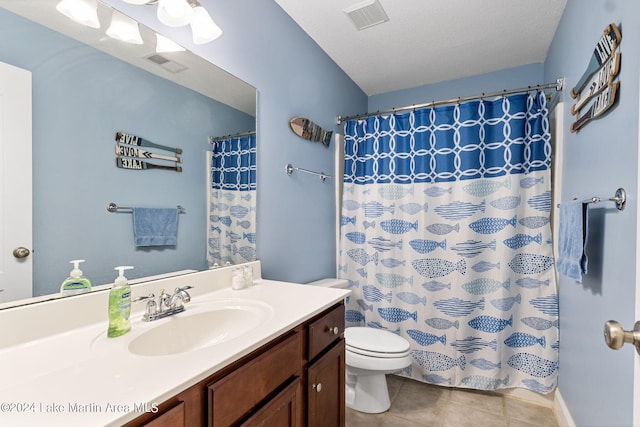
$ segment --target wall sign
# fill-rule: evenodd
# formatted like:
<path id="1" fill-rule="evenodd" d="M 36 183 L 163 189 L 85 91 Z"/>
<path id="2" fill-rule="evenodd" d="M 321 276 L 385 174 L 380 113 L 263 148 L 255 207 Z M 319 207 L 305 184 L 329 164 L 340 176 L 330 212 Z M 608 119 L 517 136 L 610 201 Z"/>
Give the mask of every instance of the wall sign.
<path id="1" fill-rule="evenodd" d="M 181 159 L 178 155 L 182 153 L 182 149 L 157 144 L 135 135 L 122 132 L 117 132 L 115 137 L 116 143 L 115 147 L 116 159 L 116 166 L 120 168 L 137 170 L 158 169 L 173 170 L 178 172 L 182 172 L 182 167 L 176 163 L 181 163 Z M 154 148 L 173 152 L 173 156 L 161 154 L 139 148 L 137 147 Z M 155 159 L 164 160 L 175 163 L 172 165 L 151 163 L 145 160 L 139 160 L 140 158 L 145 159 Z"/>
<path id="2" fill-rule="evenodd" d="M 576 85 L 570 91 L 572 98 L 577 99 L 570 112 L 578 118 L 570 127 L 571 132 L 575 132 L 591 121 L 601 116 L 615 105 L 620 86 L 620 81 L 614 81 L 620 71 L 621 53 L 617 52 L 622 36 L 619 28 L 616 24 L 612 23 L 607 26 L 595 47 L 586 69 Z M 588 105 L 585 113 L 580 116 L 580 111 Z"/>

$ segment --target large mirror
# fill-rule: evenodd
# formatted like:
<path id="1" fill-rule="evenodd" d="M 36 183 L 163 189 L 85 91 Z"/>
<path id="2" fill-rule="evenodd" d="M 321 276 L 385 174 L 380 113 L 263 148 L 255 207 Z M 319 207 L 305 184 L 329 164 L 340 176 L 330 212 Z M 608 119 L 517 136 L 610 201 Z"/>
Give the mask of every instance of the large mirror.
<path id="1" fill-rule="evenodd" d="M 256 255 L 246 244 L 244 251 L 237 240 L 255 241 L 255 222 L 243 217 L 248 213 L 255 215 L 255 208 L 234 207 L 233 196 L 211 190 L 211 152 L 215 150 L 209 138 L 253 133 L 254 148 L 251 154 L 255 160 L 256 89 L 189 51 L 156 53 L 156 34 L 142 25 L 138 26 L 145 44 L 135 46 L 105 36 L 114 10 L 99 2 L 100 29 L 83 27 L 56 11 L 57 0 L 0 0 L 0 62 L 29 71 L 32 79 L 32 159 L 24 159 L 32 166 L 32 223 L 33 241 L 29 258 L 32 269 L 32 282 L 0 278 L 0 308 L 40 300 L 59 296 L 60 284 L 68 277 L 72 267 L 71 260 L 85 259 L 80 268 L 95 286 L 114 282 L 117 265 L 132 265 L 126 276 L 131 280 L 189 270 L 201 270 L 211 267 L 212 243 L 216 244 L 217 221 L 242 224 L 242 231 L 231 235 L 235 239 L 232 252 L 246 257 L 224 260 L 236 263 Z M 161 246 L 135 246 L 132 216 L 130 209 L 107 210 L 110 202 L 120 207 L 184 207 L 184 212 L 178 215 L 177 244 Z M 117 166 L 116 132 L 136 135 L 157 144 L 182 150 L 179 155 L 163 149 L 139 147 L 154 153 L 178 157 L 181 162 L 154 158 L 137 159 L 152 165 L 163 165 L 170 168 L 127 169 Z M 241 193 L 236 200 L 255 199 L 255 185 L 253 194 Z M 23 289 L 20 293 L 6 290 L 17 283 Z M 212 207 L 226 208 L 227 212 L 211 212 Z M 0 269 L 15 260 L 1 260 Z M 21 228 L 20 224 L 4 224 L 10 228 Z M 6 235 L 6 230 L 0 230 L 0 240 Z M 5 213 L 10 207 L 5 204 L 1 208 Z"/>

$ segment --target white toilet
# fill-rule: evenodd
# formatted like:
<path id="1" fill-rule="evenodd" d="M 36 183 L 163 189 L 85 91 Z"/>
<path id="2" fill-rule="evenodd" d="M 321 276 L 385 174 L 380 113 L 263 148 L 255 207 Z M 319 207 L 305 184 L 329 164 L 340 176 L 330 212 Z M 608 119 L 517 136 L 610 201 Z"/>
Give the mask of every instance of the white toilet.
<path id="1" fill-rule="evenodd" d="M 387 411 L 391 405 L 386 380 L 386 374 L 399 371 L 409 366 L 411 362 L 409 341 L 387 330 L 365 327 L 347 327 L 344 334 L 346 345 L 346 406 L 358 411 L 368 413 L 379 413 Z M 347 288 L 348 281 L 341 279 L 325 279 L 308 284 L 308 285 Z"/>

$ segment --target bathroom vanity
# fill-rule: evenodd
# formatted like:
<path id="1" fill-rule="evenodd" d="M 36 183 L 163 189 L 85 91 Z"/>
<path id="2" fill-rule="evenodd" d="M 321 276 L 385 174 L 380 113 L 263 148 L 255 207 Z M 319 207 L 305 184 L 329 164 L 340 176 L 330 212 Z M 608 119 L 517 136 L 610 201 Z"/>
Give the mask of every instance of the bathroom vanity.
<path id="1" fill-rule="evenodd" d="M 141 426 L 204 426 L 217 427 L 233 425 L 296 426 L 344 425 L 344 359 L 345 355 L 343 334 L 344 328 L 344 303 L 338 303 L 324 312 L 283 334 L 262 347 L 163 403 L 158 408 L 158 412 L 145 414 L 126 424 L 126 427 Z"/>
<path id="2" fill-rule="evenodd" d="M 344 425 L 345 397 L 344 298 L 350 291 L 308 286 L 259 279 L 251 288 L 235 291 L 230 288 L 230 267 L 147 283 L 133 288 L 133 297 L 186 285 L 194 286 L 185 312 L 155 322 L 142 322 L 144 303 L 134 307 L 131 333 L 114 339 L 106 339 L 106 293 L 102 292 L 55 301 L 60 307 L 37 304 L 30 308 L 57 323 L 69 316 L 71 303 L 83 303 L 84 324 L 68 329 L 61 325 L 49 325 L 34 333 L 29 326 L 21 343 L 17 335 L 0 336 L 0 363 L 3 379 L 0 385 L 0 402 L 12 403 L 0 412 L 0 425 L 131 426 L 221 426 L 236 425 L 291 426 Z M 0 321 L 20 322 L 22 307 L 16 312 L 0 311 Z M 259 262 L 253 263 L 255 277 L 259 277 Z M 38 363 L 45 355 L 48 363 Z M 207 322 L 207 327 L 197 326 Z"/>

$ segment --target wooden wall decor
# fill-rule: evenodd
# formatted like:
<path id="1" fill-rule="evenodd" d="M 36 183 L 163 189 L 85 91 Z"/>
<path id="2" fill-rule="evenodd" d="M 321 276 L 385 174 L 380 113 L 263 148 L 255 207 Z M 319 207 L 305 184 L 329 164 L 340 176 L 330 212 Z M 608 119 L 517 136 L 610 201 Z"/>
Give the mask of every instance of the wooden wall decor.
<path id="1" fill-rule="evenodd" d="M 138 170 L 159 169 L 171 170 L 181 172 L 182 168 L 178 163 L 183 162 L 178 155 L 182 153 L 182 149 L 156 144 L 150 141 L 135 135 L 122 132 L 117 132 L 115 137 L 116 143 L 115 147 L 116 159 L 116 165 L 118 168 Z M 152 148 L 164 150 L 171 152 L 173 156 L 161 154 L 138 148 L 139 147 Z M 151 163 L 147 161 L 139 160 L 140 159 L 157 159 L 175 163 L 172 165 Z"/>
<path id="2" fill-rule="evenodd" d="M 617 52 L 622 38 L 620 29 L 614 22 L 607 26 L 595 47 L 586 69 L 576 85 L 570 91 L 571 97 L 577 100 L 571 109 L 571 113 L 576 116 L 576 120 L 570 127 L 571 132 L 575 132 L 591 121 L 601 116 L 615 105 L 621 82 L 615 80 L 620 70 L 621 58 L 621 53 Z M 580 116 L 580 111 L 588 105 L 589 106 L 584 114 Z"/>
<path id="3" fill-rule="evenodd" d="M 333 133 L 333 131 L 326 131 L 309 119 L 302 117 L 294 117 L 289 122 L 290 128 L 295 134 L 304 139 L 314 142 L 321 142 L 325 147 L 329 147 Z"/>

